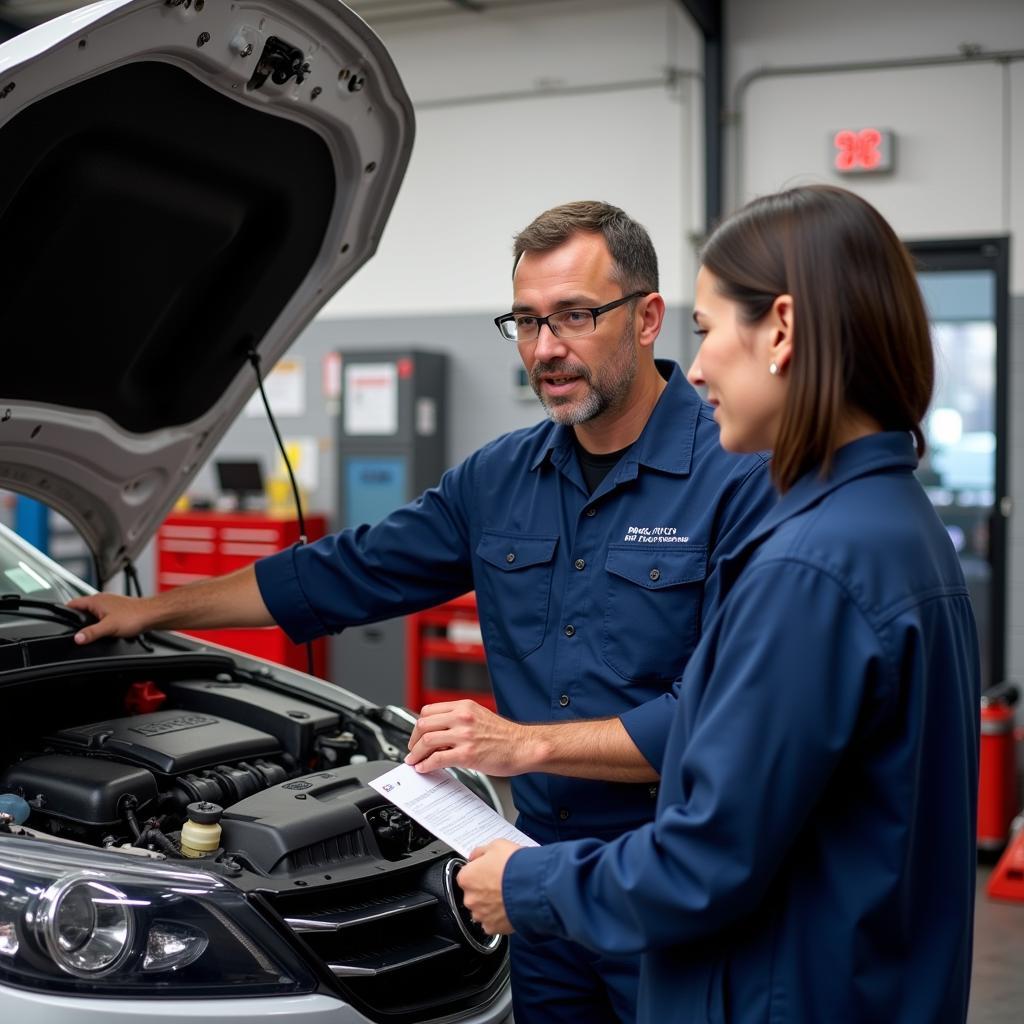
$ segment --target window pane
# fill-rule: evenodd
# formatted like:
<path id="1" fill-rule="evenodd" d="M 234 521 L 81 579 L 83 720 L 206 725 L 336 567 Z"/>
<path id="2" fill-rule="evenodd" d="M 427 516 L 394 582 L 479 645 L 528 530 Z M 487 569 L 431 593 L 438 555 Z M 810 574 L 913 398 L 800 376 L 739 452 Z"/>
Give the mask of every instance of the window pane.
<path id="1" fill-rule="evenodd" d="M 996 375 L 995 274 L 989 270 L 921 273 L 919 277 L 929 314 L 936 361 L 936 390 L 924 426 L 930 449 L 919 468 L 919 476 L 950 535 L 961 560 L 978 623 L 981 645 L 983 679 L 991 679 L 992 611 L 992 568 L 990 558 L 990 523 L 995 499 L 996 435 Z"/>

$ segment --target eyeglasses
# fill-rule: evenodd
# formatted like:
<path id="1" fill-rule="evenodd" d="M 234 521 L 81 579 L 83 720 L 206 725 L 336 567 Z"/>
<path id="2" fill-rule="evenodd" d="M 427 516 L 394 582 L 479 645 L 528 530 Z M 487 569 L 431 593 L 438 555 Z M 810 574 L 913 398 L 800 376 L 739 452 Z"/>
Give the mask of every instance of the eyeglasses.
<path id="1" fill-rule="evenodd" d="M 592 334 L 596 329 L 598 316 L 614 309 L 632 300 L 650 294 L 644 291 L 637 291 L 607 304 L 594 308 L 573 308 L 560 310 L 545 317 L 538 317 L 530 314 L 513 312 L 497 317 L 494 321 L 503 338 L 513 342 L 531 342 L 538 338 L 541 326 L 546 324 L 553 335 L 559 338 L 577 338 Z"/>

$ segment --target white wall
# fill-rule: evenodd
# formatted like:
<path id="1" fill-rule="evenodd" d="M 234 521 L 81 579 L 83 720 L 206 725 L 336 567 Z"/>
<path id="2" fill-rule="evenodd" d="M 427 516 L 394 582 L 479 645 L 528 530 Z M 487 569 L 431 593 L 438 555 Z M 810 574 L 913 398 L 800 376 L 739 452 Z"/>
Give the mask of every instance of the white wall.
<path id="1" fill-rule="evenodd" d="M 781 0 L 768 4 L 752 0 L 734 0 L 727 5 L 729 90 L 734 116 L 729 148 L 729 195 L 736 206 L 753 196 L 808 181 L 833 181 L 855 189 L 879 208 L 904 238 L 930 238 L 1009 233 L 1014 239 L 1011 291 L 1024 294 L 1024 185 L 1024 65 L 975 61 L 939 66 L 849 72 L 777 73 L 786 67 L 958 55 L 965 44 L 985 52 L 1024 50 L 1024 3 L 1019 0 L 920 0 L 910 5 L 880 0 Z M 830 170 L 828 138 L 837 128 L 890 127 L 897 135 L 895 173 L 886 176 L 842 177 Z M 755 78 L 756 70 L 771 68 L 771 74 Z"/>
<path id="2" fill-rule="evenodd" d="M 725 0 L 729 77 L 733 82 L 758 67 L 859 60 L 876 60 L 956 53 L 961 45 L 977 45 L 988 50 L 1004 50 L 1023 45 L 1021 35 L 1024 5 L 1015 0 L 853 0 Z"/>
<path id="3" fill-rule="evenodd" d="M 1004 189 L 1006 169 L 1003 157 L 1003 68 L 990 64 L 807 76 L 765 78 L 753 83 L 746 95 L 738 163 L 740 195 L 743 199 L 809 181 L 829 181 L 851 187 L 879 208 L 902 237 L 911 238 L 1005 233 L 1009 228 Z M 896 170 L 892 174 L 852 178 L 829 171 L 829 138 L 838 128 L 885 127 L 894 130 Z"/>
<path id="4" fill-rule="evenodd" d="M 1017 295 L 1024 295 L 1024 197 L 1024 61 L 1009 65 L 1008 74 L 1007 104 L 1003 111 L 1006 121 L 1011 127 L 1007 151 L 1008 171 L 1009 230 L 1013 232 L 1016 245 L 1011 262 L 1012 292 Z M 1024 39 L 1016 44 L 1024 48 Z M 1022 4 L 1022 20 L 1024 20 L 1024 2 Z M 1019 32 L 1015 38 L 1019 39 L 1024 32 Z"/>
<path id="5" fill-rule="evenodd" d="M 627 4 L 605 0 L 576 0 L 478 14 L 464 13 L 380 27 L 417 110 L 417 135 L 410 167 L 377 255 L 320 314 L 325 319 L 430 312 L 502 311 L 510 304 L 511 237 L 545 208 L 574 199 L 599 198 L 619 205 L 648 228 L 659 252 L 664 293 L 671 304 L 690 296 L 695 268 L 687 235 L 701 218 L 700 175 L 701 91 L 698 79 L 684 75 L 673 85 L 665 84 L 666 68 L 700 69 L 699 37 L 676 0 L 636 0 Z"/>

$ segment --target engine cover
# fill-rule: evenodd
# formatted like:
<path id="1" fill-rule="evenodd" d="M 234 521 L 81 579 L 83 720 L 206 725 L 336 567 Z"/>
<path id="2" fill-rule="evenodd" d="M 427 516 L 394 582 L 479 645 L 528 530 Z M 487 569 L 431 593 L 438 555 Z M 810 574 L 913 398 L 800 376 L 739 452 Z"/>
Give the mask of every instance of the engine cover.
<path id="1" fill-rule="evenodd" d="M 156 782 L 152 774 L 144 769 L 101 759 L 52 754 L 28 759 L 12 767 L 4 778 L 3 787 L 24 794 L 26 798 L 37 802 L 36 812 L 48 818 L 57 818 L 92 827 L 103 828 L 123 827 L 125 801 L 132 796 L 140 815 L 155 807 L 157 796 Z"/>
<path id="2" fill-rule="evenodd" d="M 231 806 L 222 817 L 223 845 L 231 851 L 244 851 L 244 857 L 255 870 L 266 875 L 301 874 L 319 867 L 332 867 L 370 857 L 395 859 L 381 850 L 380 836 L 392 825 L 390 819 L 374 825 L 366 819 L 387 803 L 368 783 L 395 766 L 391 761 L 377 761 L 311 774 L 274 786 Z M 405 848 L 410 851 L 437 840 L 410 822 Z"/>
<path id="3" fill-rule="evenodd" d="M 244 725 L 209 714 L 177 710 L 169 710 L 105 721 L 66 729 L 47 738 L 47 742 L 67 751 L 90 751 L 138 764 L 165 775 L 176 775 L 246 758 L 254 758 L 277 753 L 280 745 L 272 736 Z"/>

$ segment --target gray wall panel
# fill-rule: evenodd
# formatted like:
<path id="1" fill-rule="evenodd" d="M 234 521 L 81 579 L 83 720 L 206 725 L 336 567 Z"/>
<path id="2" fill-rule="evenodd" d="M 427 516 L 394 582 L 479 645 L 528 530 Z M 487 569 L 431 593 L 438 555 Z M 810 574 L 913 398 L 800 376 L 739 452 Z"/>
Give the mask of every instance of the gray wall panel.
<path id="1" fill-rule="evenodd" d="M 1013 503 L 1007 531 L 1007 633 L 1006 662 L 1008 678 L 1024 682 L 1024 517 L 1024 434 L 1024 349 L 1024 296 L 1010 296 L 1010 328 L 1008 422 L 1008 476 L 1007 489 Z M 1024 707 L 1019 707 L 1018 718 L 1024 722 Z"/>
<path id="2" fill-rule="evenodd" d="M 449 400 L 446 415 L 450 441 L 449 464 L 455 464 L 489 440 L 505 432 L 536 423 L 543 414 L 535 398 L 523 400 L 513 394 L 513 373 L 520 364 L 515 346 L 501 340 L 492 322 L 495 313 L 315 321 L 302 335 L 288 355 L 305 360 L 307 409 L 304 417 L 280 417 L 278 423 L 283 436 L 316 436 L 321 442 L 319 485 L 310 498 L 310 506 L 333 513 L 334 477 L 334 416 L 321 392 L 321 365 L 325 354 L 338 350 L 390 350 L 408 348 L 447 353 L 450 358 Z M 273 438 L 265 419 L 241 417 L 230 429 L 211 459 L 250 455 L 263 457 L 269 466 Z M 691 352 L 693 339 L 689 308 L 671 308 L 655 350 L 659 356 L 680 360 Z M 195 493 L 215 493 L 213 473 L 207 466 L 197 478 L 192 488 Z"/>

